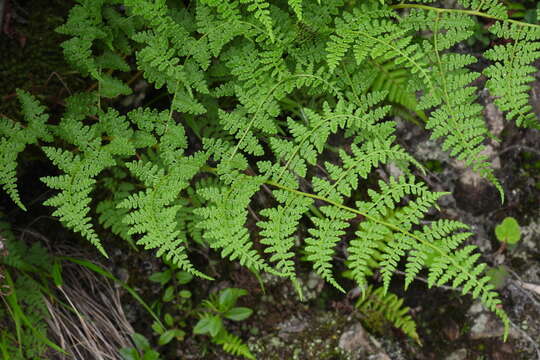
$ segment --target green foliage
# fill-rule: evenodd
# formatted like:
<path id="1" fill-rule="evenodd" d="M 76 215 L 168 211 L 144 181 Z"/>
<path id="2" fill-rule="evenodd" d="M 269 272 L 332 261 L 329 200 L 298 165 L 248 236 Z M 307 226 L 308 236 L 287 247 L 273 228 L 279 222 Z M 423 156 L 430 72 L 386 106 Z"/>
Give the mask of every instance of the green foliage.
<path id="1" fill-rule="evenodd" d="M 509 272 L 507 267 L 503 265 L 499 265 L 499 266 L 491 268 L 486 271 L 486 274 L 490 277 L 490 281 L 496 289 L 500 289 L 504 287 L 506 281 L 510 276 L 510 272 Z"/>
<path id="2" fill-rule="evenodd" d="M 15 239 L 6 223 L 0 222 L 0 232 L 5 248 L 0 256 L 0 297 L 4 306 L 0 306 L 0 352 L 2 358 L 18 360 L 31 359 L 48 359 L 52 350 L 62 350 L 59 346 L 49 340 L 47 332 L 47 320 L 50 315 L 44 300 L 45 297 L 53 297 L 51 290 L 51 279 L 55 272 L 55 260 L 40 244 L 36 243 L 29 247 L 21 241 Z"/>
<path id="3" fill-rule="evenodd" d="M 516 219 L 512 217 L 506 217 L 501 223 L 496 226 L 495 231 L 496 238 L 501 242 L 506 244 L 513 245 L 520 241 L 521 235 L 521 229 Z"/>
<path id="4" fill-rule="evenodd" d="M 445 194 L 432 192 L 415 176 L 424 169 L 396 140 L 394 114 L 405 108 L 412 119 L 416 114 L 434 139 L 441 139 L 442 147 L 504 192 L 483 149 L 489 135 L 478 99 L 479 74 L 470 70 L 479 62 L 464 46 L 475 30 L 474 17 L 490 19 L 493 44 L 509 38 L 482 54 L 492 63 L 484 69 L 488 90 L 508 119 L 521 126 L 538 127 L 528 102 L 533 62 L 539 58 L 539 26 L 508 19 L 505 7 L 497 1 L 461 0 L 459 9 L 444 9 L 421 4 L 431 1 L 392 5 L 387 1 L 271 1 L 261 0 L 172 2 L 143 0 L 79 0 L 65 24 L 57 30 L 70 38 L 63 44 L 66 57 L 81 73 L 96 80 L 96 91 L 73 95 L 65 100 L 65 113 L 49 118 L 34 96 L 19 90 L 24 122 L 0 119 L 0 184 L 18 206 L 24 207 L 16 185 L 17 158 L 28 145 L 36 145 L 60 173 L 41 179 L 55 194 L 46 201 L 60 221 L 106 254 L 96 223 L 135 245 L 144 246 L 192 276 L 207 278 L 192 262 L 191 250 L 204 245 L 257 273 L 266 272 L 287 278 L 296 284 L 296 259 L 302 252 L 318 274 L 335 287 L 345 291 L 334 274 L 336 253 L 343 250 L 348 269 L 358 285 L 365 288 L 374 269 L 380 270 L 385 292 L 397 268 L 405 267 L 405 287 L 421 272 L 427 272 L 430 286 L 446 284 L 480 299 L 508 325 L 508 319 L 473 246 L 464 244 L 471 235 L 460 221 L 436 219 L 437 200 Z M 134 68 L 169 101 L 120 113 L 109 99 L 132 92 L 128 81 Z M 386 165 L 400 170 L 400 175 L 376 182 Z"/>
<path id="5" fill-rule="evenodd" d="M 222 320 L 227 319 L 238 322 L 247 319 L 252 313 L 252 309 L 245 307 L 235 307 L 238 298 L 248 294 L 247 290 L 234 288 L 227 288 L 216 294 L 211 294 L 209 299 L 205 300 L 202 304 L 204 308 L 200 315 L 200 319 L 193 329 L 193 334 L 206 334 L 211 336 L 213 342 L 222 346 L 225 351 L 234 355 L 242 356 L 248 359 L 256 359 L 247 346 L 243 343 L 239 337 L 227 331 Z"/>
<path id="6" fill-rule="evenodd" d="M 23 152 L 27 145 L 31 145 L 35 144 L 40 140 L 53 141 L 47 125 L 48 115 L 44 114 L 45 108 L 41 105 L 28 93 L 19 89 L 17 92 L 22 107 L 22 111 L 24 115 L 25 125 L 19 123 L 5 117 L 0 117 L 0 183 L 3 189 L 20 208 L 26 210 L 20 198 L 19 192 L 16 185 L 16 178 L 17 158 L 20 153 Z"/>
<path id="7" fill-rule="evenodd" d="M 148 340 L 143 335 L 136 333 L 131 335 L 135 347 L 130 347 L 122 348 L 119 352 L 123 360 L 157 360 L 161 359 L 160 354 L 155 350 L 151 346 Z"/>
<path id="8" fill-rule="evenodd" d="M 361 312 L 365 322 L 369 327 L 374 328 L 381 332 L 384 328 L 385 322 L 389 322 L 395 327 L 401 330 L 408 336 L 421 344 L 420 339 L 416 331 L 416 324 L 409 314 L 410 309 L 403 305 L 403 300 L 394 294 L 387 292 L 381 287 L 374 289 L 371 285 L 365 288 L 361 296 L 354 306 Z"/>
<path id="9" fill-rule="evenodd" d="M 193 275 L 189 272 L 178 270 L 178 266 L 168 262 L 169 268 L 164 271 L 153 273 L 149 278 L 150 281 L 158 283 L 161 286 L 162 290 L 160 299 L 154 301 L 153 306 L 158 313 L 162 315 L 163 323 L 158 321 L 154 321 L 152 328 L 159 337 L 158 342 L 160 346 L 168 344 L 174 339 L 181 341 L 184 339 L 186 332 L 181 328 L 186 326 L 186 319 L 193 310 L 193 304 L 191 292 L 182 286 L 187 284 L 193 279 Z"/>
<path id="10" fill-rule="evenodd" d="M 538 70 L 533 64 L 540 56 L 540 28 L 536 27 L 528 29 L 515 24 L 505 23 L 497 23 L 490 27 L 490 32 L 500 37 L 504 36 L 512 41 L 502 45 L 497 45 L 485 53 L 486 58 L 494 62 L 484 70 L 484 74 L 488 77 L 487 86 L 491 93 L 498 98 L 494 101 L 501 111 L 507 112 L 507 118 L 515 121 L 518 126 L 530 127 L 540 129 L 540 125 L 528 101 L 530 89 L 529 83 L 534 79 L 533 74 Z"/>

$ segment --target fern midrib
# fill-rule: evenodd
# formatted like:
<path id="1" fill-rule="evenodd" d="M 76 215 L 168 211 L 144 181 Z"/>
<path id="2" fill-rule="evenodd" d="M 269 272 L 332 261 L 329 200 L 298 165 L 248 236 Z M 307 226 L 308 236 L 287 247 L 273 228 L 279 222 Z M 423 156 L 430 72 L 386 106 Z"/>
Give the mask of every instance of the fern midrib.
<path id="1" fill-rule="evenodd" d="M 454 13 L 463 14 L 481 17 L 499 21 L 512 23 L 520 26 L 536 28 L 540 28 L 540 25 L 536 24 L 528 23 L 516 20 L 497 17 L 483 12 L 473 10 L 457 9 L 451 9 L 439 8 L 426 5 L 416 4 L 399 4 L 389 6 L 394 9 L 420 9 L 442 13 L 446 12 L 449 13 Z"/>

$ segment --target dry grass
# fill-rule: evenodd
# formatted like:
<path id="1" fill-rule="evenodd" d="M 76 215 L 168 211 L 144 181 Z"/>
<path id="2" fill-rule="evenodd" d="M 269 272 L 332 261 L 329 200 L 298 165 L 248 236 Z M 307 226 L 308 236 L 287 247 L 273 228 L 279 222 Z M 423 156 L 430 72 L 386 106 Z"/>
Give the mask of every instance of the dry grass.
<path id="1" fill-rule="evenodd" d="M 49 357 L 53 360 L 99 360 L 120 359 L 119 348 L 132 346 L 130 334 L 135 332 L 126 317 L 121 302 L 121 295 L 119 289 L 109 280 L 80 265 L 64 261 L 62 269 L 63 285 L 56 289 L 56 298 L 44 297 L 50 316 L 48 320 L 49 338 L 64 350 L 66 354 L 56 352 Z M 82 253 L 77 249 L 64 247 L 49 249 L 54 254 L 88 259 L 92 257 Z M 43 239 L 47 245 L 51 243 L 41 234 L 27 230 L 22 230 L 21 241 L 27 236 Z"/>
<path id="2" fill-rule="evenodd" d="M 108 280 L 97 276 L 89 270 L 81 266 L 70 264 L 63 269 L 64 284 L 59 290 L 58 298 L 66 302 L 69 306 L 62 305 L 57 302 L 46 301 L 51 316 L 48 322 L 51 338 L 71 356 L 60 354 L 55 355 L 54 359 L 71 359 L 98 360 L 119 359 L 118 350 L 123 347 L 131 346 L 130 336 L 134 331 L 126 318 L 120 302 L 120 292 Z"/>

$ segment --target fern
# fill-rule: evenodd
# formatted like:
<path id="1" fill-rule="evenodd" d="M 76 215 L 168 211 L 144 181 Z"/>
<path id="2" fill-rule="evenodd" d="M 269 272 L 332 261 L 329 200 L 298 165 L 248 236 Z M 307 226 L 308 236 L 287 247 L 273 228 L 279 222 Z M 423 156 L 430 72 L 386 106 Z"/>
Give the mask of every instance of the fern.
<path id="1" fill-rule="evenodd" d="M 0 308 L 0 317 L 2 324 L 0 331 L 0 349 L 4 358 L 20 360 L 29 359 L 44 359 L 50 351 L 50 347 L 58 350 L 60 348 L 47 338 L 47 321 L 50 315 L 43 297 L 51 295 L 46 276 L 50 275 L 54 261 L 53 257 L 38 243 L 28 246 L 22 241 L 14 237 L 6 223 L 0 222 L 5 249 L 4 255 L 0 257 L 0 262 L 2 273 L 0 286 L 1 290 L 0 295 L 5 306 Z"/>
<path id="2" fill-rule="evenodd" d="M 475 88 L 468 85 L 480 75 L 469 71 L 465 67 L 477 61 L 473 56 L 453 53 L 443 51 L 472 36 L 473 20 L 456 13 L 434 12 L 424 12 L 420 11 L 412 11 L 407 20 L 415 29 L 421 30 L 427 25 L 434 25 L 431 39 L 423 42 L 423 46 L 435 70 L 431 76 L 429 87 L 421 100 L 419 108 L 423 109 L 436 108 L 431 113 L 427 122 L 427 128 L 432 130 L 432 139 L 444 138 L 443 149 L 450 152 L 450 155 L 464 161 L 470 167 L 495 185 L 503 198 L 504 193 L 501 185 L 494 175 L 493 170 L 486 156 L 482 154 L 484 147 L 482 143 L 488 135 L 487 129 L 482 117 L 482 107 L 476 103 Z"/>
<path id="3" fill-rule="evenodd" d="M 538 69 L 530 64 L 540 57 L 540 28 L 528 29 L 522 25 L 503 23 L 497 23 L 490 27 L 490 32 L 500 37 L 512 39 L 510 43 L 503 45 L 498 45 L 486 51 L 485 57 L 495 63 L 484 70 L 484 74 L 488 77 L 487 86 L 491 94 L 497 97 L 495 104 L 503 111 L 507 112 L 507 118 L 516 122 L 517 126 L 523 126 L 540 129 L 540 124 L 532 111 L 532 107 L 528 102 L 528 92 L 532 89 L 528 84 L 535 79 L 532 75 Z"/>
<path id="4" fill-rule="evenodd" d="M 91 126 L 83 125 L 80 118 L 69 116 L 71 112 L 77 112 L 77 116 L 91 115 L 94 111 L 99 112 L 91 107 L 85 109 L 88 105 L 88 98 L 80 98 L 74 97 L 69 105 L 67 114 L 55 130 L 58 136 L 77 147 L 77 153 L 54 147 L 42 147 L 44 152 L 54 165 L 65 173 L 61 175 L 45 177 L 41 179 L 48 187 L 61 191 L 43 203 L 57 208 L 52 214 L 58 216 L 61 222 L 70 228 L 79 233 L 99 249 L 102 254 L 107 255 L 91 223 L 91 219 L 88 215 L 90 208 L 89 204 L 91 200 L 90 195 L 94 188 L 95 182 L 95 177 L 107 168 L 116 165 L 114 156 L 127 156 L 135 154 L 135 147 L 128 140 L 132 133 L 124 117 L 120 117 L 118 113 L 113 110 L 100 114 L 99 122 Z M 109 132 L 114 138 L 104 145 L 101 138 L 101 132 Z"/>
<path id="5" fill-rule="evenodd" d="M 433 192 L 414 175 L 424 169 L 398 142 L 394 114 L 417 115 L 433 139 L 440 139 L 442 148 L 503 190 L 483 149 L 489 135 L 477 97 L 480 75 L 469 68 L 479 66 L 475 57 L 464 54 L 462 43 L 474 33 L 475 17 L 490 19 L 492 39 L 510 39 L 482 54 L 492 63 L 483 70 L 487 78 L 486 86 L 507 118 L 520 126 L 537 127 L 528 99 L 534 63 L 539 57 L 539 26 L 508 19 L 506 8 L 497 0 L 459 0 L 459 8 L 438 8 L 425 1 L 392 5 L 392 1 L 328 1 L 204 0 L 190 3 L 142 0 L 80 0 L 58 31 L 70 37 L 63 45 L 66 57 L 82 75 L 92 76 L 96 90 L 66 98 L 66 111 L 52 120 L 29 94 L 19 91 L 25 122 L 0 120 L 0 184 L 16 204 L 23 207 L 16 185 L 17 156 L 29 145 L 37 145 L 60 172 L 42 180 L 57 192 L 45 202 L 67 227 L 79 233 L 105 254 L 105 249 L 94 226 L 94 212 L 103 228 L 157 253 L 194 275 L 208 277 L 193 265 L 188 254 L 194 247 L 209 246 L 222 258 L 237 262 L 256 272 L 267 272 L 290 279 L 299 290 L 296 271 L 298 254 L 303 252 L 317 274 L 340 290 L 347 291 L 335 274 L 337 256 L 346 258 L 346 265 L 356 284 L 367 290 L 370 276 L 377 270 L 383 279 L 380 295 L 384 300 L 394 273 L 404 267 L 406 288 L 423 271 L 431 286 L 448 285 L 478 298 L 508 325 L 508 319 L 473 246 L 465 245 L 471 235 L 461 222 L 436 218 L 437 200 L 445 194 Z M 129 84 L 122 81 L 134 67 L 158 93 L 146 106 L 121 113 L 109 99 L 131 93 Z M 378 179 L 387 166 L 396 166 L 401 175 Z"/>
<path id="6" fill-rule="evenodd" d="M 0 117 L 0 183 L 3 189 L 21 209 L 26 210 L 26 209 L 20 198 L 19 192 L 16 185 L 16 178 L 17 158 L 20 153 L 23 152 L 27 145 L 36 144 L 40 140 L 51 141 L 52 139 L 47 123 L 48 119 L 48 115 L 44 113 L 45 108 L 37 102 L 37 100 L 28 93 L 24 91 L 18 90 L 17 93 L 21 103 L 22 109 L 27 125 L 24 126 L 5 117 Z"/>
<path id="7" fill-rule="evenodd" d="M 247 345 L 243 343 L 241 339 L 237 336 L 233 334 L 226 331 L 222 331 L 218 336 L 216 336 L 213 340 L 216 344 L 221 345 L 226 352 L 236 356 L 242 356 L 248 359 L 255 359 Z"/>
<path id="8" fill-rule="evenodd" d="M 267 270 L 268 266 L 256 251 L 252 249 L 248 231 L 245 226 L 247 213 L 246 209 L 248 205 L 250 198 L 259 188 L 262 184 L 262 178 L 243 176 L 233 182 L 229 188 L 211 188 L 201 189 L 199 193 L 206 201 L 211 200 L 216 204 L 204 208 L 195 210 L 204 220 L 198 225 L 206 230 L 204 237 L 208 240 L 210 247 L 220 249 L 222 258 L 228 257 L 232 260 L 238 259 L 241 264 L 255 271 L 263 270 Z"/>
<path id="9" fill-rule="evenodd" d="M 384 291 L 382 287 L 375 288 L 371 285 L 365 288 L 361 296 L 355 305 L 365 319 L 368 326 L 381 330 L 383 325 L 381 320 L 385 320 L 419 343 L 420 339 L 416 329 L 416 324 L 411 316 L 408 314 L 410 310 L 408 307 L 403 305 L 403 300 L 392 293 Z"/>

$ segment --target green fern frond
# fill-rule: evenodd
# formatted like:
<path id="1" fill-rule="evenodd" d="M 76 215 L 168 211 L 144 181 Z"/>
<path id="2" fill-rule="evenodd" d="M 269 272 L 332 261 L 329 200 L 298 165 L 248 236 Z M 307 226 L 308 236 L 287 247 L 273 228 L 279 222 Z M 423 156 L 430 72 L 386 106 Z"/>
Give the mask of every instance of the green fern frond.
<path id="1" fill-rule="evenodd" d="M 221 256 L 233 260 L 237 259 L 240 264 L 249 268 L 254 271 L 271 270 L 257 252 L 253 249 L 248 230 L 245 226 L 247 218 L 247 208 L 253 194 L 258 191 L 265 179 L 261 177 L 253 177 L 240 175 L 228 187 L 218 188 L 204 188 L 199 190 L 199 194 L 206 200 L 211 203 L 207 206 L 194 211 L 204 219 L 198 225 L 205 230 L 204 238 L 208 241 L 210 248 L 221 249 Z"/>
<path id="2" fill-rule="evenodd" d="M 385 292 L 383 287 L 374 288 L 370 285 L 363 289 L 361 296 L 355 306 L 366 319 L 368 326 L 374 327 L 380 331 L 383 331 L 379 327 L 380 319 L 384 319 L 395 327 L 399 329 L 409 337 L 420 343 L 420 339 L 416 329 L 416 323 L 409 314 L 410 309 L 403 305 L 403 299 L 390 292 Z"/>
<path id="3" fill-rule="evenodd" d="M 415 94 L 411 86 L 411 82 L 415 80 L 406 66 L 398 65 L 393 60 L 385 62 L 378 60 L 372 60 L 369 67 L 362 68 L 362 72 L 357 76 L 366 80 L 366 85 L 371 92 L 386 92 L 386 101 L 393 105 L 391 110 L 395 113 L 399 113 L 397 106 L 400 106 L 421 118 L 423 121 L 427 121 L 427 117 L 425 113 L 418 108 L 418 102 Z"/>
<path id="4" fill-rule="evenodd" d="M 30 94 L 21 90 L 17 90 L 17 94 L 21 103 L 22 111 L 26 124 L 24 126 L 5 117 L 0 117 L 0 183 L 3 189 L 10 197 L 21 209 L 26 210 L 26 209 L 20 198 L 16 183 L 17 156 L 23 152 L 27 145 L 36 144 L 39 140 L 52 141 L 52 137 L 47 125 L 48 115 L 44 113 L 45 108 Z"/>
<path id="5" fill-rule="evenodd" d="M 83 125 L 85 114 L 90 115 L 97 111 L 95 107 L 90 106 L 86 97 L 75 96 L 68 100 L 68 108 L 60 123 L 55 129 L 55 134 L 69 144 L 76 146 L 76 151 L 65 150 L 57 147 L 42 147 L 45 154 L 64 174 L 56 176 L 48 176 L 41 179 L 47 186 L 60 192 L 44 202 L 44 204 L 55 207 L 54 216 L 58 216 L 61 222 L 74 231 L 79 233 L 99 249 L 102 254 L 107 255 L 91 223 L 90 210 L 91 195 L 96 182 L 95 178 L 105 169 L 116 165 L 115 156 L 125 157 L 135 155 L 135 146 L 131 140 L 134 133 L 130 128 L 126 118 L 120 115 L 114 110 L 99 113 L 99 121 L 91 125 Z M 108 135 L 112 139 L 104 143 L 102 134 Z M 72 116 L 73 112 L 78 112 L 78 116 Z"/>
<path id="6" fill-rule="evenodd" d="M 199 170 L 206 160 L 205 155 L 199 154 L 197 156 L 180 158 L 169 167 L 164 168 L 150 162 L 139 161 L 127 164 L 130 171 L 145 184 L 146 190 L 135 193 L 131 195 L 117 205 L 120 208 L 131 210 L 124 218 L 124 222 L 130 226 L 128 235 L 143 234 L 141 238 L 137 240 L 137 244 L 143 245 L 146 249 L 158 249 L 156 256 L 161 256 L 175 264 L 181 269 L 200 277 L 207 278 L 209 277 L 195 269 L 189 260 L 186 252 L 185 233 L 177 226 L 177 215 L 181 208 L 180 204 L 177 199 L 181 190 L 187 188 L 191 179 Z"/>
<path id="7" fill-rule="evenodd" d="M 288 4 L 291 9 L 293 9 L 293 10 L 296 15 L 298 19 L 298 20 L 302 20 L 302 0 L 288 0 Z"/>
<path id="8" fill-rule="evenodd" d="M 328 57 L 327 61 L 331 71 L 335 69 L 351 46 L 357 65 L 368 59 L 377 59 L 384 62 L 392 60 L 406 67 L 424 81 L 429 84 L 428 66 L 423 58 L 424 54 L 418 45 L 411 42 L 410 28 L 401 26 L 390 19 L 396 15 L 388 7 L 379 7 L 368 6 L 356 10 L 352 13 L 345 13 L 342 19 L 336 22 L 336 34 L 332 35 L 327 47 Z"/>
<path id="9" fill-rule="evenodd" d="M 312 203 L 311 199 L 297 196 L 292 196 L 288 193 L 281 190 L 276 190 L 272 193 L 281 204 L 274 208 L 269 208 L 261 210 L 260 214 L 268 218 L 268 221 L 258 221 L 257 226 L 262 229 L 259 234 L 263 236 L 261 243 L 266 246 L 264 252 L 272 254 L 269 261 L 276 263 L 275 267 L 279 274 L 294 281 L 296 280 L 296 275 L 293 258 L 295 255 L 293 250 L 296 240 L 293 235 L 297 230 L 302 215 L 307 212 Z"/>
<path id="10" fill-rule="evenodd" d="M 251 352 L 248 346 L 237 336 L 223 329 L 217 336 L 213 338 L 213 342 L 217 344 L 222 346 L 224 351 L 231 354 L 235 356 L 242 356 L 248 359 L 255 360 L 254 356 Z"/>
<path id="11" fill-rule="evenodd" d="M 337 282 L 333 276 L 331 262 L 335 251 L 335 247 L 345 233 L 345 229 L 349 227 L 348 221 L 352 219 L 354 215 L 347 211 L 330 206 L 324 206 L 319 209 L 324 216 L 323 218 L 311 217 L 311 220 L 316 227 L 308 229 L 310 236 L 305 239 L 306 245 L 305 250 L 307 254 L 306 260 L 313 262 L 313 269 L 325 280 L 334 286 L 339 290 L 345 293 L 345 291 Z"/>
<path id="12" fill-rule="evenodd" d="M 534 79 L 533 75 L 538 69 L 531 64 L 540 57 L 540 28 L 526 29 L 522 25 L 497 22 L 489 28 L 490 32 L 502 38 L 513 39 L 509 43 L 502 45 L 497 45 L 484 53 L 485 57 L 495 63 L 484 69 L 484 74 L 488 77 L 487 86 L 491 94 L 496 97 L 495 102 L 499 109 L 507 113 L 507 118 L 516 122 L 517 126 L 522 126 L 540 129 L 540 124 L 528 101 L 531 88 L 530 84 Z"/>
<path id="13" fill-rule="evenodd" d="M 158 137 L 159 155 L 152 159 L 136 161 L 126 164 L 131 173 L 144 184 L 145 190 L 130 195 L 118 204 L 119 208 L 130 210 L 123 221 L 130 226 L 127 235 L 140 234 L 145 234 L 136 241 L 147 249 L 158 249 L 157 256 L 163 256 L 183 270 L 202 277 L 209 278 L 195 269 L 190 262 L 186 253 L 185 234 L 178 226 L 177 217 L 182 205 L 179 199 L 180 192 L 188 187 L 191 179 L 199 172 L 201 167 L 206 163 L 207 157 L 204 153 L 198 153 L 192 156 L 184 156 L 184 150 L 187 144 L 183 126 L 172 123 L 166 112 L 134 111 L 129 114 L 130 120 L 143 130 L 149 132 L 154 132 Z"/>
<path id="14" fill-rule="evenodd" d="M 275 38 L 273 29 L 273 25 L 272 18 L 270 15 L 270 8 L 269 10 L 270 5 L 267 0 L 238 0 L 242 4 L 248 4 L 247 9 L 248 11 L 253 13 L 254 17 L 263 24 L 267 31 L 268 35 L 273 42 Z"/>
<path id="15" fill-rule="evenodd" d="M 42 149 L 49 159 L 61 170 L 65 172 L 64 175 L 44 177 L 40 179 L 50 188 L 61 191 L 59 194 L 55 195 L 44 202 L 45 205 L 57 207 L 52 216 L 57 216 L 65 226 L 79 233 L 93 244 L 103 255 L 107 257 L 106 253 L 97 234 L 93 228 L 89 214 L 90 209 L 89 205 L 91 200 L 90 195 L 96 182 L 94 178 L 97 175 L 105 168 L 115 164 L 110 154 L 104 151 L 96 151 L 93 153 L 88 153 L 83 156 L 71 154 L 73 153 L 52 147 L 43 147 Z"/>
<path id="16" fill-rule="evenodd" d="M 463 7 L 471 9 L 478 12 L 484 12 L 489 15 L 496 17 L 500 19 L 507 19 L 508 15 L 506 6 L 501 1 L 497 0 L 460 0 L 458 1 Z"/>
<path id="17" fill-rule="evenodd" d="M 478 78 L 479 74 L 469 70 L 465 67 L 476 62 L 476 58 L 470 55 L 457 54 L 445 51 L 458 43 L 473 35 L 474 21 L 457 13 L 435 12 L 426 12 L 419 10 L 414 10 L 407 18 L 407 22 L 413 27 L 419 30 L 428 27 L 433 33 L 431 39 L 423 42 L 423 47 L 435 69 L 431 75 L 430 86 L 422 98 L 418 108 L 423 109 L 436 108 L 430 114 L 426 127 L 431 130 L 433 139 L 443 138 L 443 150 L 449 151 L 451 156 L 463 161 L 470 167 L 497 187 L 503 200 L 504 194 L 501 184 L 494 175 L 493 169 L 486 156 L 481 153 L 485 148 L 482 143 L 489 136 L 488 131 L 482 116 L 482 107 L 476 102 L 477 98 L 474 87 L 470 86 L 471 82 Z"/>
<path id="18" fill-rule="evenodd" d="M 368 264 L 360 246 L 365 246 L 367 242 L 374 243 L 366 247 L 373 253 L 374 249 L 379 247 L 380 242 L 386 240 L 381 252 L 381 259 L 379 263 L 383 280 L 383 287 L 387 290 L 391 279 L 396 269 L 400 259 L 408 251 L 413 248 L 416 242 L 409 232 L 413 224 L 418 224 L 428 210 L 435 205 L 436 201 L 442 194 L 430 192 L 424 184 L 416 183 L 414 177 L 402 177 L 397 180 L 391 177 L 389 183 L 379 182 L 380 192 L 368 190 L 371 202 L 357 202 L 358 210 L 366 215 L 366 219 L 360 225 L 356 235 L 361 239 L 351 242 L 350 257 L 353 277 L 362 287 L 366 282 L 364 273 L 368 270 Z M 397 208 L 397 204 L 408 196 L 415 196 L 416 200 L 412 200 L 405 206 Z"/>

